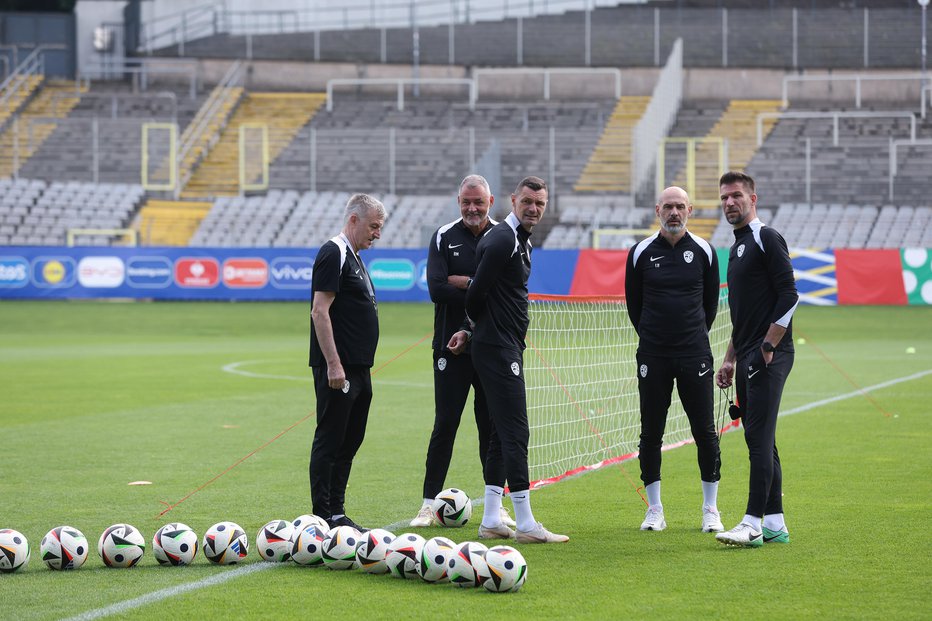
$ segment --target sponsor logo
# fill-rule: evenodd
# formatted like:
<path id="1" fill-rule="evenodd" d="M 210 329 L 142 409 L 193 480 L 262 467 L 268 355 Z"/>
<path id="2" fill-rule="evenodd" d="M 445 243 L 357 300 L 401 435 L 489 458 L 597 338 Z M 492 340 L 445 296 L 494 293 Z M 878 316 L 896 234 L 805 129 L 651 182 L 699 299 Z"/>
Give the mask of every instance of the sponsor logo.
<path id="1" fill-rule="evenodd" d="M 697 374 L 701 377 L 705 375 L 711 371 L 711 369 L 707 369 L 705 370 L 700 372 Z"/>
<path id="2" fill-rule="evenodd" d="M 641 366 L 640 364 L 639 372 L 642 378 L 646 378 L 648 372 L 648 368 L 646 364 L 642 364 Z"/>
<path id="3" fill-rule="evenodd" d="M 683 258 L 687 264 L 692 263 L 692 262 L 694 258 L 694 253 L 688 250 L 683 253 Z"/>
<path id="4" fill-rule="evenodd" d="M 0 257 L 0 288 L 15 288 L 22 287 L 28 284 L 29 280 L 29 266 L 28 262 L 25 258 L 19 257 L 8 256 L 6 257 Z"/>
<path id="5" fill-rule="evenodd" d="M 69 257 L 38 257 L 33 261 L 32 274 L 33 283 L 38 287 L 49 288 L 63 288 L 73 286 L 75 281 L 76 265 L 74 260 Z"/>
<path id="6" fill-rule="evenodd" d="M 223 281 L 225 286 L 232 288 L 260 288 L 265 286 L 269 279 L 269 270 L 267 262 L 260 258 L 232 258 L 224 261 L 223 266 Z"/>
<path id="7" fill-rule="evenodd" d="M 736 251 L 737 257 L 741 258 L 743 256 L 745 249 L 745 244 L 741 244 L 737 247 Z"/>
<path id="8" fill-rule="evenodd" d="M 416 283 L 416 272 L 414 263 L 406 259 L 376 259 L 369 264 L 368 269 L 374 288 L 384 290 L 410 290 Z"/>
<path id="9" fill-rule="evenodd" d="M 453 249 L 461 247 L 464 244 L 460 243 L 462 244 L 455 244 L 457 245 L 449 244 L 448 247 L 449 249 Z"/>
<path id="10" fill-rule="evenodd" d="M 759 373 L 760 369 L 755 370 L 752 368 L 754 367 L 749 365 L 748 370 L 749 371 L 748 375 L 748 379 L 752 379 L 755 375 Z"/>
<path id="11" fill-rule="evenodd" d="M 427 271 L 427 259 L 419 261 L 416 267 L 416 272 L 418 275 L 417 281 L 417 285 L 420 289 L 424 290 L 428 290 Z"/>
<path id="12" fill-rule="evenodd" d="M 313 261 L 305 257 L 285 257 L 272 260 L 270 270 L 270 281 L 273 287 L 284 289 L 304 289 L 308 290 L 311 288 L 313 271 Z"/>
<path id="13" fill-rule="evenodd" d="M 518 363 L 519 362 L 512 362 L 510 366 L 512 373 L 517 377 L 520 373 L 520 367 Z"/>
<path id="14" fill-rule="evenodd" d="M 122 259 L 112 256 L 91 256 L 80 259 L 78 266 L 78 283 L 85 288 L 116 288 L 123 284 L 125 273 L 125 268 Z"/>
<path id="15" fill-rule="evenodd" d="M 128 258 L 126 268 L 126 282 L 130 287 L 139 288 L 164 288 L 172 285 L 173 275 L 171 260 L 164 257 L 149 257 L 139 256 Z"/>
<path id="16" fill-rule="evenodd" d="M 446 358 L 440 357 L 437 362 L 437 366 L 439 371 L 444 371 L 447 365 L 447 361 Z"/>
<path id="17" fill-rule="evenodd" d="M 179 286 L 189 288 L 211 288 L 217 286 L 219 279 L 219 262 L 215 259 L 206 257 L 196 258 L 179 258 L 175 263 L 175 281 Z"/>

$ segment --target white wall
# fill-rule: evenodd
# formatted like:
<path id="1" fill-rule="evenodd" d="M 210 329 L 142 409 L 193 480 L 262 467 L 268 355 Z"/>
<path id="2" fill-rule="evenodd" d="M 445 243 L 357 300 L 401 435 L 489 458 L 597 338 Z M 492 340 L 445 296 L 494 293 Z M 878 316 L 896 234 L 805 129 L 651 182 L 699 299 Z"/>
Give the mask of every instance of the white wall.
<path id="1" fill-rule="evenodd" d="M 93 33 L 95 28 L 105 23 L 123 23 L 123 10 L 128 2 L 109 0 L 79 0 L 75 5 L 76 53 L 76 69 L 79 74 L 86 64 L 98 64 L 101 55 L 93 49 Z M 122 50 L 118 48 L 121 43 L 120 39 L 114 41 L 116 57 L 122 58 Z"/>

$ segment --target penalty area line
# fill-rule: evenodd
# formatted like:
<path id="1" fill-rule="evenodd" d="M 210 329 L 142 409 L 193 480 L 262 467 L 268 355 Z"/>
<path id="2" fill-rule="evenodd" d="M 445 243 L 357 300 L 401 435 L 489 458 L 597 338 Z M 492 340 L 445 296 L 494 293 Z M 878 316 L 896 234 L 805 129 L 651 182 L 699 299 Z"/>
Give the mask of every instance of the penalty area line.
<path id="1" fill-rule="evenodd" d="M 127 612 L 136 608 L 180 595 L 187 592 L 219 584 L 247 575 L 274 568 L 276 564 L 259 562 L 243 566 L 196 581 L 159 590 L 138 597 L 83 613 L 66 619 L 66 621 L 89 621 Z"/>
<path id="2" fill-rule="evenodd" d="M 932 374 L 932 368 L 906 376 L 896 378 L 844 394 L 816 401 L 784 411 L 779 412 L 780 417 L 787 416 L 803 412 L 829 404 L 849 399 L 858 396 L 865 396 L 871 392 L 905 382 L 911 381 Z"/>

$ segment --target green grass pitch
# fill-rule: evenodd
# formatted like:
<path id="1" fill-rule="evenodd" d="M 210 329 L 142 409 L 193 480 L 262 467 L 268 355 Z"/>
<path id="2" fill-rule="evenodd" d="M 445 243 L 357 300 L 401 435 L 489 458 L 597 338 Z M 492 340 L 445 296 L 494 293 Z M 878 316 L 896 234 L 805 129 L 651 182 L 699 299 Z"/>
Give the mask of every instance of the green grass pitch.
<path id="1" fill-rule="evenodd" d="M 783 417 L 777 429 L 785 476 L 785 505 L 793 543 L 748 550 L 723 548 L 698 530 L 700 494 L 694 447 L 686 446 L 664 454 L 664 501 L 669 529 L 658 534 L 638 531 L 645 507 L 624 474 L 613 466 L 533 492 L 534 513 L 548 526 L 573 538 L 566 545 L 519 546 L 529 563 L 529 580 L 520 594 L 500 595 L 363 574 L 283 565 L 256 572 L 209 565 L 201 553 L 193 566 L 183 568 L 159 567 L 149 548 L 140 564 L 131 570 L 105 569 L 96 553 L 96 540 L 107 525 L 125 521 L 141 529 L 148 543 L 161 523 L 181 520 L 201 535 L 212 523 L 231 519 L 246 528 L 252 546 L 246 565 L 259 563 L 253 544 L 259 526 L 274 518 L 291 519 L 310 510 L 306 465 L 314 425 L 311 417 L 160 517 L 160 513 L 313 411 L 313 400 L 307 359 L 308 307 L 303 304 L 0 302 L 0 527 L 21 530 L 32 542 L 33 558 L 25 572 L 0 576 L 0 619 L 53 619 L 113 609 L 115 618 L 168 619 L 409 618 L 435 616 L 526 619 L 690 618 L 929 618 L 932 575 L 929 522 L 932 511 L 932 374 Z M 431 306 L 383 304 L 374 401 L 366 440 L 356 460 L 348 492 L 348 514 L 365 525 L 386 526 L 412 517 L 419 506 L 425 452 L 433 418 L 429 339 L 403 353 L 431 331 Z M 784 395 L 784 411 L 856 390 L 932 369 L 932 311 L 926 308 L 802 308 L 795 317 L 797 336 L 806 336 Z M 74 572 L 50 572 L 39 559 L 39 543 L 46 530 L 65 523 L 83 530 L 93 548 L 84 567 Z M 740 432 L 724 435 L 720 505 L 727 528 L 741 517 L 746 499 L 747 454 Z M 482 497 L 474 426 L 465 416 L 447 483 Z M 475 540 L 478 515 L 462 530 L 427 529 L 425 536 L 448 535 L 456 541 Z M 170 595 L 130 609 L 124 602 L 168 589 Z M 623 465 L 636 481 L 637 463 Z"/>

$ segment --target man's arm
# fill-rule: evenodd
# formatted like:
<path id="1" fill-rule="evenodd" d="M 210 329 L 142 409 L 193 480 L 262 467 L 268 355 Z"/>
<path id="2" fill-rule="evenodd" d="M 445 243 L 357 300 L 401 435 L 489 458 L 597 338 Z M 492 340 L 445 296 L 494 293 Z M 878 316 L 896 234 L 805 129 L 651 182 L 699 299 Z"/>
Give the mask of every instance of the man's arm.
<path id="1" fill-rule="evenodd" d="M 465 293 L 468 276 L 456 275 L 449 275 L 449 267 L 446 255 L 442 247 L 443 241 L 439 231 L 432 238 L 428 249 L 427 272 L 427 280 L 431 301 L 437 304 L 452 304 L 463 305 L 465 301 Z"/>
<path id="2" fill-rule="evenodd" d="M 330 308 L 336 296 L 335 292 L 327 291 L 316 291 L 314 294 L 311 315 L 315 331 L 321 351 L 327 363 L 328 371 L 328 383 L 331 389 L 342 389 L 346 380 L 345 373 L 338 355 L 334 337 L 333 328 L 329 313 Z"/>
<path id="3" fill-rule="evenodd" d="M 736 353 L 731 340 L 729 340 L 724 359 L 722 365 L 716 375 L 716 382 L 719 387 L 723 389 L 730 387 L 732 385 L 735 369 Z"/>
<path id="4" fill-rule="evenodd" d="M 633 259 L 635 246 L 628 251 L 625 270 L 625 305 L 631 322 L 636 332 L 639 333 L 639 324 L 642 312 L 643 296 L 643 280 L 642 276 L 635 266 Z"/>
<path id="5" fill-rule="evenodd" d="M 705 274 L 704 280 L 703 303 L 706 319 L 707 330 L 710 330 L 716 317 L 719 305 L 720 289 L 720 283 L 719 266 L 717 254 L 713 248 L 711 256 L 711 263 Z"/>
<path id="6" fill-rule="evenodd" d="M 780 343 L 788 328 L 798 303 L 798 294 L 792 265 L 785 240 L 774 230 L 765 227 L 762 231 L 762 241 L 765 251 L 765 259 L 767 270 L 777 296 L 777 300 L 772 315 L 772 322 L 763 340 L 769 343 L 775 347 Z M 773 356 L 773 352 L 762 352 L 765 363 L 769 365 Z"/>
<path id="7" fill-rule="evenodd" d="M 478 264 L 472 284 L 467 288 L 465 304 L 468 317 L 474 321 L 478 320 L 485 312 L 488 294 L 501 276 L 504 267 L 514 250 L 514 242 L 509 237 L 499 235 L 484 246 L 482 253 L 478 258 Z"/>

